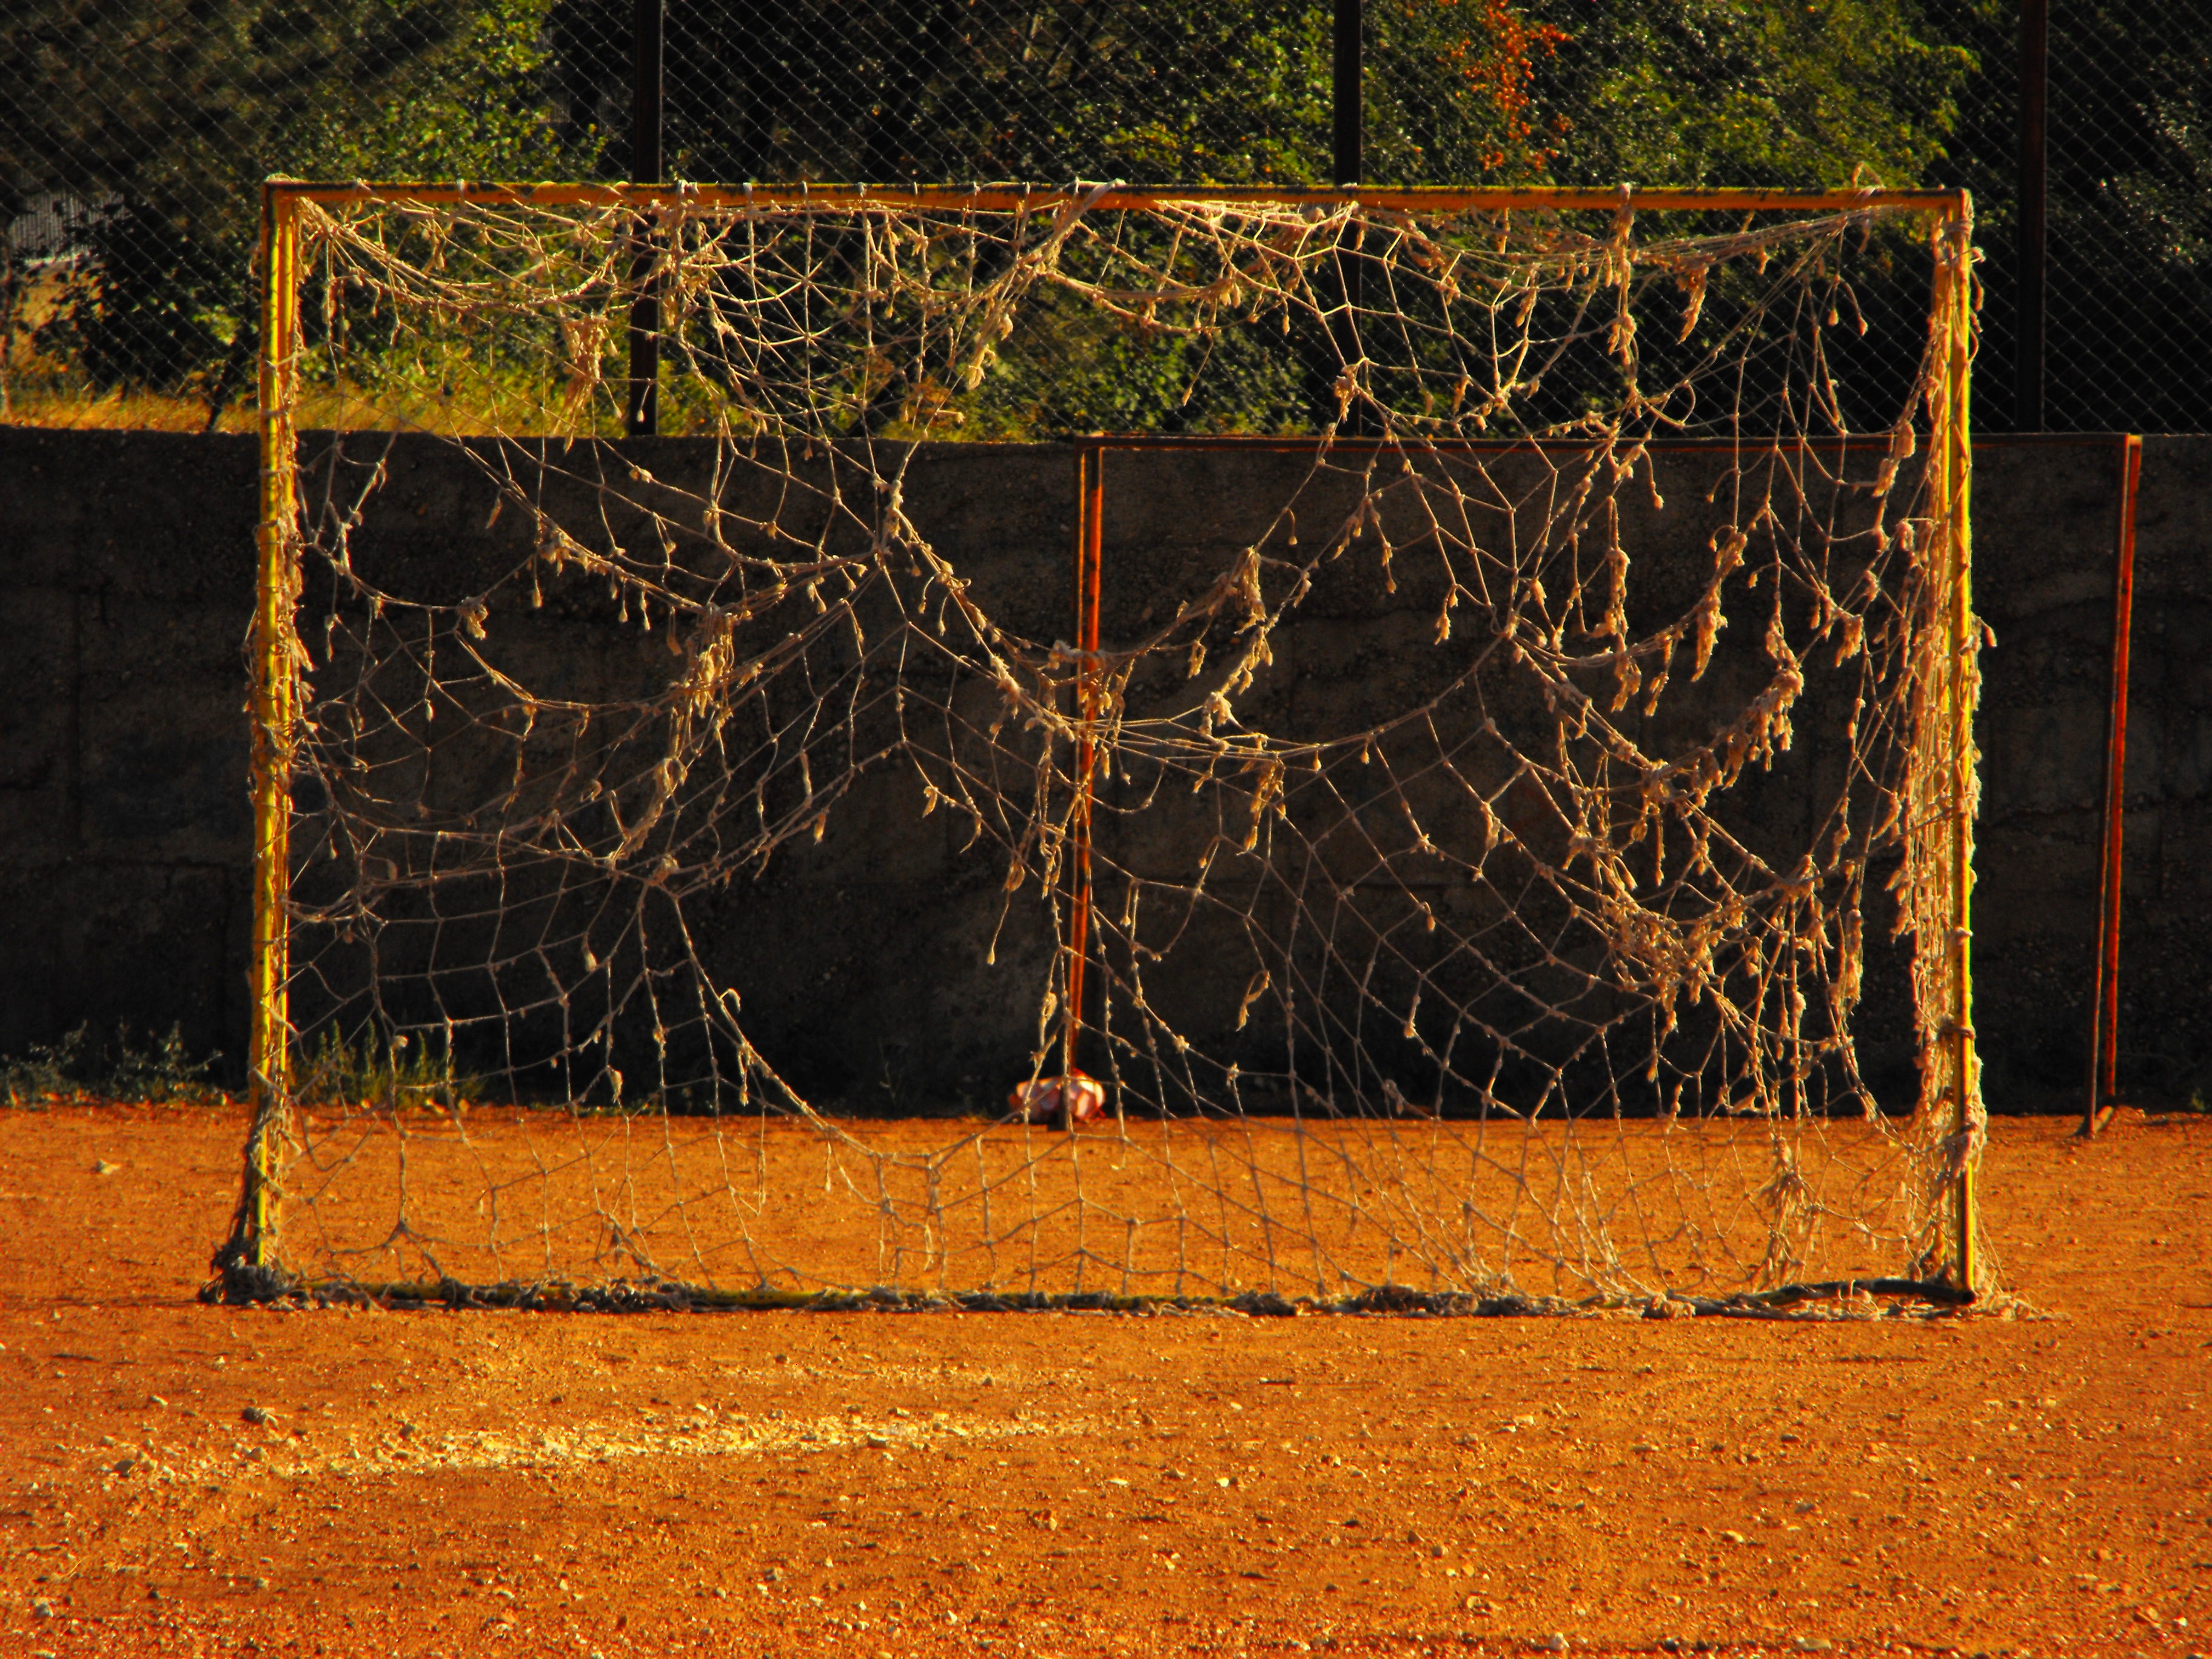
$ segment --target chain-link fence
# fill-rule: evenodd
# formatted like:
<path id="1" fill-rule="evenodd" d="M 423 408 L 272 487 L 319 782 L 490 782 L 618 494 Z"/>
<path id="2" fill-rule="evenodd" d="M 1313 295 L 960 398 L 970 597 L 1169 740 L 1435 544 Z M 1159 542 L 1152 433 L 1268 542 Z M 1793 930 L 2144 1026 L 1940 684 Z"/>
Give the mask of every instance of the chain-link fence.
<path id="1" fill-rule="evenodd" d="M 255 185 L 262 177 L 622 178 L 633 171 L 634 0 L 337 0 L 308 10 L 259 0 L 0 0 L 0 419 L 60 424 L 238 426 L 252 390 Z M 1361 27 L 1361 167 L 1373 182 L 1832 185 L 1862 179 L 1968 184 L 1979 202 L 1987 295 L 1977 415 L 1984 428 L 2016 421 L 2021 96 L 2020 0 L 1831 0 L 1779 6 L 1720 0 L 1367 0 Z M 1346 161 L 1335 133 L 1340 0 L 667 0 L 663 16 L 665 167 L 675 178 L 950 182 L 992 179 L 1328 182 Z M 2165 0 L 2062 8 L 2050 22 L 2046 425 L 2056 429 L 2212 428 L 2212 393 L 2191 368 L 2212 337 L 2212 64 L 2193 9 Z"/>
<path id="2" fill-rule="evenodd" d="M 1969 185 L 1976 194 L 1984 264 L 1983 345 L 1975 390 L 1978 424 L 2041 426 L 2057 430 L 2200 431 L 2212 428 L 2212 386 L 2193 368 L 2212 348 L 2212 64 L 2200 9 L 2156 0 L 2121 0 L 2120 3 L 2061 4 L 2049 9 L 2044 122 L 2048 188 L 2043 280 L 2042 420 L 2021 403 L 2023 299 L 2033 332 L 2033 287 L 2023 293 L 2022 132 L 2034 129 L 2033 96 L 2023 97 L 2021 5 L 1961 3 L 1929 11 L 1930 35 L 1956 40 L 1976 64 L 1955 91 L 1956 115 L 1928 177 Z"/>

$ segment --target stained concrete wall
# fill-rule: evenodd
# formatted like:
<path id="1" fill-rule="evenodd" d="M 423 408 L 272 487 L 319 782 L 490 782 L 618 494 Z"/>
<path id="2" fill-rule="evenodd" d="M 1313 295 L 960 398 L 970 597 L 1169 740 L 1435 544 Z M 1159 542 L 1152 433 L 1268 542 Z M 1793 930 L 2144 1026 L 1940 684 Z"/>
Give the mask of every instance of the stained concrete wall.
<path id="1" fill-rule="evenodd" d="M 242 642 L 250 605 L 255 460 L 249 439 L 0 430 L 0 1054 L 52 1041 L 81 1020 L 181 1026 L 192 1048 L 242 1052 L 247 877 Z M 1996 631 L 1978 729 L 1985 756 L 1977 921 L 1978 1017 L 1993 1106 L 2066 1109 L 2078 1103 L 2086 1057 L 2107 683 L 2117 457 L 2110 443 L 1991 443 L 1977 453 L 1977 601 Z M 2201 642 L 2212 619 L 2212 439 L 2148 440 L 2140 507 L 2122 986 L 2124 1084 L 2146 1100 L 2185 1096 L 2212 1076 L 2212 880 L 2193 853 L 2212 832 L 2212 669 Z M 875 1025 L 900 1024 L 895 994 L 929 994 L 902 1017 L 925 1034 L 1005 1023 L 1018 1003 L 980 964 L 979 940 L 932 924 L 921 897 L 900 913 L 826 857 L 743 900 L 731 931 L 763 965 L 747 1001 L 756 1041 L 791 1040 L 851 1062 L 823 1082 L 854 1098 L 881 1088 L 908 1061 Z M 1066 451 L 945 446 L 919 458 L 909 502 L 935 540 L 992 588 L 992 601 L 1049 635 L 1060 623 L 1073 526 L 1073 465 Z M 1109 633 L 1208 560 L 1223 505 L 1275 493 L 1259 458 L 1185 455 L 1109 460 L 1107 621 Z M 1300 685 L 1346 687 L 1393 671 L 1399 618 L 1348 604 L 1255 694 L 1295 706 Z M 483 524 L 454 508 L 479 481 L 426 453 L 390 484 L 392 523 Z M 973 1045 L 953 1067 L 982 1097 L 997 1086 L 995 1038 Z M 641 452 L 651 471 L 675 474 L 702 461 L 673 440 Z M 1873 1033 L 1874 1064 L 1895 1074 L 1907 1051 Z"/>
<path id="2" fill-rule="evenodd" d="M 1976 906 L 1976 1018 L 1992 1104 L 2028 1109 L 2078 1109 L 2086 1088 L 2101 840 L 2119 453 L 2111 442 L 1997 439 L 1977 447 L 1975 602 L 1995 633 L 1977 729 L 1984 756 Z M 2212 582 L 2212 440 L 2192 435 L 2147 438 L 2138 504 L 2127 769 L 2121 969 L 2120 1079 L 2124 1095 L 2147 1104 L 2181 1102 L 2212 1080 L 2212 888 L 2192 854 L 2212 825 L 2212 681 L 2206 666 L 2208 582 Z"/>
<path id="3" fill-rule="evenodd" d="M 166 1029 L 175 1021 L 195 1051 L 243 1054 L 249 848 L 242 643 L 251 610 L 256 455 L 251 439 L 0 430 L 0 1053 L 20 1054 L 88 1020 Z"/>

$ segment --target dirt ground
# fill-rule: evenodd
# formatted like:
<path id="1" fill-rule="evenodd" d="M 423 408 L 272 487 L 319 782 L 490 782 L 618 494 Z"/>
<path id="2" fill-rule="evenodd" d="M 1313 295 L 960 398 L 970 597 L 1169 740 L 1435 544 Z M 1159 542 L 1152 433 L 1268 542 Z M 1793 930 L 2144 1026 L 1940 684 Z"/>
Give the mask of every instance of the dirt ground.
<path id="1" fill-rule="evenodd" d="M 2212 1345 L 2212 1121 L 2122 1119 L 2092 1148 L 2051 1121 L 2000 1121 L 1986 1168 L 1985 1208 L 2014 1288 L 2050 1316 L 1790 1324 L 1714 1319 L 1450 1320 L 991 1314 L 587 1315 L 235 1311 L 192 1300 L 233 1194 L 240 1125 L 234 1115 L 108 1109 L 0 1113 L 0 1654 L 629 1655 L 1133 1655 L 1169 1652 L 1881 1651 L 1884 1648 L 2045 1654 L 2212 1651 L 2212 1454 L 2205 1397 Z"/>

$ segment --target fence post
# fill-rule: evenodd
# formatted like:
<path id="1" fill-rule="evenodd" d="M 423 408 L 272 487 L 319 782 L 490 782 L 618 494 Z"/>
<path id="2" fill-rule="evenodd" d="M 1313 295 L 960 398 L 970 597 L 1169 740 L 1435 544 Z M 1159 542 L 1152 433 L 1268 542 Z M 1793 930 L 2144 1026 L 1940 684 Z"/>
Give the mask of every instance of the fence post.
<path id="1" fill-rule="evenodd" d="M 2045 426 L 2045 348 L 2047 216 L 2048 0 L 2022 0 L 2021 20 L 2021 96 L 2019 205 L 2017 221 L 2017 332 L 2014 429 L 2040 432 Z"/>
<path id="2" fill-rule="evenodd" d="M 1333 137 L 1332 182 L 1340 188 L 1364 183 L 1364 0 L 1334 0 L 1333 34 Z M 1355 225 L 1348 252 L 1340 251 L 1337 262 L 1343 311 L 1337 346 L 1347 369 L 1362 359 L 1358 318 L 1364 301 L 1364 233 Z M 1364 406 L 1354 406 L 1346 427 L 1350 436 L 1373 436 L 1373 423 Z"/>
<path id="3" fill-rule="evenodd" d="M 1364 90 L 1364 0 L 1334 0 L 1333 101 L 1334 131 L 1332 182 L 1341 187 L 1363 183 Z"/>
<path id="4" fill-rule="evenodd" d="M 633 127 L 630 177 L 634 184 L 665 183 L 664 115 L 664 0 L 635 0 Z M 656 254 L 648 219 L 642 218 L 634 276 L 642 284 L 632 307 L 629 331 L 629 383 L 625 428 L 630 436 L 652 435 L 657 433 L 660 314 L 658 278 L 652 274 Z"/>

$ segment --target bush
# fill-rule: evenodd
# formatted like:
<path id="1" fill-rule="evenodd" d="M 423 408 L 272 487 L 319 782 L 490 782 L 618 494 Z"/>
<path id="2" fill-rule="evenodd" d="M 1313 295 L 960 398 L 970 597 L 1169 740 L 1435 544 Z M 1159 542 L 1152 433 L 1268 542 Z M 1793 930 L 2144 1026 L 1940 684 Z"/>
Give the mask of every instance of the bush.
<path id="1" fill-rule="evenodd" d="M 127 1024 L 118 1023 L 112 1037 L 96 1035 L 89 1022 L 81 1024 L 54 1046 L 33 1045 L 24 1059 L 0 1059 L 0 1098 L 10 1106 L 30 1107 L 58 1102 L 81 1101 L 161 1103 L 213 1103 L 226 1099 L 223 1091 L 206 1080 L 221 1054 L 192 1060 L 178 1024 L 159 1038 L 149 1032 L 147 1047 L 139 1047 Z"/>

